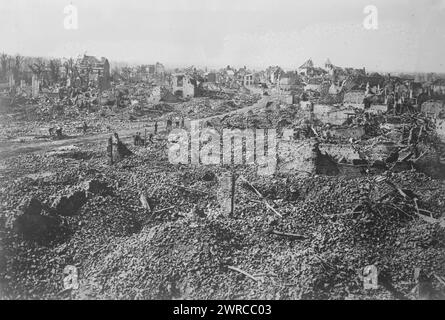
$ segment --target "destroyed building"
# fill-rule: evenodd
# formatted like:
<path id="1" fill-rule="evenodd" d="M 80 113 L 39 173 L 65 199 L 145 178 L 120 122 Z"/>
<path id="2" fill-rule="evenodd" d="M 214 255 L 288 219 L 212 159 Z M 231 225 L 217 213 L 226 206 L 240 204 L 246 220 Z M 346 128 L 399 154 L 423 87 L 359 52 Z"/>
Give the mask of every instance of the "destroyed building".
<path id="1" fill-rule="evenodd" d="M 352 90 L 345 93 L 344 96 L 343 102 L 345 105 L 349 105 L 353 107 L 362 107 L 365 99 L 366 95 L 365 91 L 359 90 Z"/>
<path id="2" fill-rule="evenodd" d="M 307 91 L 312 91 L 320 93 L 321 91 L 323 80 L 318 78 L 309 78 L 309 79 L 305 81 L 304 90 Z"/>
<path id="3" fill-rule="evenodd" d="M 278 148 L 279 159 L 278 160 L 278 171 L 282 173 L 297 173 L 303 176 L 309 176 L 313 174 L 334 175 L 338 174 L 339 170 L 335 161 L 330 156 L 325 153 L 322 153 L 319 148 L 319 144 L 314 140 L 308 140 L 300 142 L 294 141 L 280 141 Z"/>
<path id="4" fill-rule="evenodd" d="M 432 88 L 432 92 L 437 95 L 441 95 L 444 96 L 445 94 L 445 79 L 438 79 L 434 81 L 431 86 Z"/>
<path id="5" fill-rule="evenodd" d="M 278 66 L 271 66 L 266 69 L 265 74 L 267 78 L 267 82 L 268 82 L 272 84 L 276 84 L 284 73 L 284 71 Z"/>
<path id="6" fill-rule="evenodd" d="M 435 118 L 444 118 L 445 116 L 445 105 L 444 101 L 431 100 L 431 101 L 424 102 L 421 106 L 421 112 L 425 113 L 427 116 Z"/>
<path id="7" fill-rule="evenodd" d="M 80 75 L 88 82 L 92 82 L 96 84 L 101 90 L 105 90 L 110 88 L 110 82 L 111 78 L 110 73 L 110 65 L 108 60 L 104 57 L 98 58 L 93 56 L 83 55 L 83 57 L 79 58 L 76 63 L 77 68 Z"/>
<path id="8" fill-rule="evenodd" d="M 405 297 L 418 299 L 413 290 L 418 284 L 412 278 L 414 266 L 421 266 L 430 272 L 436 290 L 440 289 L 443 275 L 443 232 L 445 111 L 444 100 L 434 95 L 432 83 L 410 77 L 365 74 L 364 70 L 338 67 L 327 60 L 322 71 L 309 60 L 298 70 L 285 71 L 278 65 L 259 71 L 227 66 L 217 71 L 191 67 L 179 68 L 171 74 L 158 65 L 133 65 L 117 68 L 109 90 L 99 90 L 97 83 L 104 73 L 103 59 L 84 56 L 79 75 L 88 79 L 79 87 L 67 85 L 68 73 L 50 85 L 41 83 L 36 74 L 33 78 L 32 92 L 18 79 L 6 79 L 0 97 L 3 135 L 0 165 L 1 241 L 0 264 L 7 298 L 54 298 L 217 299 L 269 297 L 305 299 L 322 298 L 359 299 Z M 382 287 L 371 293 L 363 289 L 362 271 L 371 263 L 391 274 L 397 293 Z M 67 264 L 71 267 L 82 266 L 80 289 L 64 289 L 62 271 Z M 183 146 L 185 151 L 181 164 L 171 162 L 170 154 Z M 210 148 L 219 151 L 211 163 L 204 162 Z M 199 125 L 198 144 L 192 126 L 193 122 Z M 167 78 L 165 82 L 152 81 L 163 75 Z"/>
<path id="9" fill-rule="evenodd" d="M 215 72 L 209 72 L 206 76 L 206 81 L 209 82 L 214 83 L 218 83 L 219 81 L 219 77 L 217 73 Z"/>
<path id="10" fill-rule="evenodd" d="M 278 84 L 280 89 L 287 91 L 291 91 L 301 93 L 304 89 L 304 85 L 297 73 L 298 72 L 290 71 L 285 73 L 281 76 Z"/>
<path id="11" fill-rule="evenodd" d="M 137 66 L 134 71 L 134 77 L 136 77 L 138 81 L 141 81 L 148 82 L 152 80 L 160 80 L 164 79 L 165 73 L 165 68 L 161 63 L 157 62 L 155 63 L 157 64 L 143 65 Z"/>
<path id="12" fill-rule="evenodd" d="M 243 76 L 243 85 L 246 86 L 250 86 L 254 85 L 254 74 L 252 73 L 248 73 Z"/>
<path id="13" fill-rule="evenodd" d="M 194 97 L 197 92 L 198 84 L 197 80 L 195 79 L 191 76 L 185 73 L 174 73 L 176 74 L 172 74 L 172 90 L 174 95 L 179 97 L 186 98 Z"/>
<path id="14" fill-rule="evenodd" d="M 314 67 L 314 63 L 313 63 L 312 59 L 309 59 L 298 68 L 298 72 L 303 75 L 309 76 L 312 75 L 312 71 Z"/>

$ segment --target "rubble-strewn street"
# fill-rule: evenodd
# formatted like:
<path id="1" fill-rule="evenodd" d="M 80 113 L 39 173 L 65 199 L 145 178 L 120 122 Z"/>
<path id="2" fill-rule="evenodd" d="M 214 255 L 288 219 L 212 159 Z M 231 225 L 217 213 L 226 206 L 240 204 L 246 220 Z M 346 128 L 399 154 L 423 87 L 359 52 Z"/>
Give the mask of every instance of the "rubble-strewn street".
<path id="1" fill-rule="evenodd" d="M 445 202 L 442 155 L 443 137 L 439 129 L 441 108 L 432 116 L 428 103 L 407 112 L 375 111 L 376 107 L 322 105 L 313 100 L 308 107 L 302 102 L 287 103 L 278 92 L 264 95 L 244 89 L 242 94 L 234 92 L 222 97 L 195 97 L 183 102 L 147 102 L 151 86 L 112 81 L 111 92 L 119 87 L 131 88 L 121 101 L 123 107 L 99 102 L 94 109 L 84 110 L 66 97 L 49 100 L 43 91 L 32 99 L 25 93 L 5 94 L 2 101 L 2 158 L 1 162 L 2 248 L 2 294 L 8 298 L 219 299 L 375 299 L 419 299 L 413 272 L 419 267 L 431 286 L 424 294 L 432 298 L 443 298 L 444 290 L 441 280 L 445 273 L 443 206 Z M 175 119 L 199 120 L 214 129 L 277 128 L 279 137 L 277 171 L 271 176 L 257 175 L 257 165 L 174 165 L 169 162 L 167 144 L 168 133 Z M 106 140 L 116 131 L 129 150 L 128 156 L 113 164 L 109 163 Z M 221 194 L 223 177 L 227 174 L 235 178 L 233 214 L 226 215 Z M 369 265 L 377 266 L 381 286 L 376 290 L 364 290 L 362 269 Z M 67 264 L 78 269 L 79 289 L 64 291 L 62 271 Z M 133 146 L 133 135 L 140 131 L 146 140 L 142 146 Z M 63 127 L 62 135 L 49 135 L 49 127 Z M 73 99 L 78 101 L 94 93 L 82 93 Z M 151 143 L 147 139 L 147 133 L 153 135 Z M 292 136 L 284 134 L 291 128 Z"/>
<path id="2" fill-rule="evenodd" d="M 42 58 L 0 53 L 0 299 L 150 299 L 292 300 L 296 299 L 351 300 L 445 300 L 445 74 L 421 72 L 373 72 L 364 67 L 339 66 L 329 59 L 320 65 L 310 58 L 302 61 L 294 68 L 275 66 L 260 68 L 230 65 L 221 68 L 196 66 L 175 67 L 154 61 L 150 64 L 124 63 L 83 52 L 76 58 Z M 224 37 L 224 47 L 245 41 L 245 51 L 258 49 L 249 37 Z M 213 50 L 197 45 L 196 59 Z M 201 33 L 182 40 L 198 44 Z M 229 15 L 223 21 L 236 19 Z"/>

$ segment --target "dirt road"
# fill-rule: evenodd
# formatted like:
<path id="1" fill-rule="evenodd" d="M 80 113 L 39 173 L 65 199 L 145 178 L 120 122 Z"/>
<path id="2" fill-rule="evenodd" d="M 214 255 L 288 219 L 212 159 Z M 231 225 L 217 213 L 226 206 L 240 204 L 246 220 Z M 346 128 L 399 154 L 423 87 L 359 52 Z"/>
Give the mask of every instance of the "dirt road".
<path id="1" fill-rule="evenodd" d="M 105 144 L 107 139 L 113 132 L 101 133 L 97 134 L 72 136 L 60 140 L 40 139 L 29 140 L 24 142 L 15 141 L 7 142 L 2 142 L 0 145 L 0 159 L 8 158 L 16 155 L 37 152 L 45 152 L 59 147 L 71 145 L 80 145 L 88 143 L 101 142 Z M 222 114 L 195 120 L 201 122 L 232 115 L 245 113 L 251 110 L 258 110 L 266 107 L 271 98 L 269 97 L 264 97 L 252 105 Z M 142 131 L 145 127 L 149 133 L 154 131 L 154 122 L 149 122 L 141 129 L 140 127 L 123 130 L 118 131 L 119 136 L 123 142 L 130 141 L 132 136 L 137 131 Z M 158 130 L 160 131 L 165 130 L 166 124 L 165 122 L 158 122 Z"/>
<path id="2" fill-rule="evenodd" d="M 60 140 L 50 140 L 49 137 L 45 139 L 22 142 L 16 142 L 18 141 L 4 143 L 0 144 L 0 159 L 2 159 L 20 154 L 51 150 L 59 147 L 71 145 L 82 145 L 82 144 L 98 142 L 102 141 L 105 145 L 107 140 L 113 132 L 108 133 L 90 134 L 74 136 L 69 136 Z M 141 131 L 140 127 L 117 131 L 122 141 L 130 141 L 136 131 Z M 154 123 L 149 123 L 144 127 L 147 128 L 147 132 L 154 132 Z M 160 123 L 158 129 L 159 130 L 165 130 L 165 123 Z"/>

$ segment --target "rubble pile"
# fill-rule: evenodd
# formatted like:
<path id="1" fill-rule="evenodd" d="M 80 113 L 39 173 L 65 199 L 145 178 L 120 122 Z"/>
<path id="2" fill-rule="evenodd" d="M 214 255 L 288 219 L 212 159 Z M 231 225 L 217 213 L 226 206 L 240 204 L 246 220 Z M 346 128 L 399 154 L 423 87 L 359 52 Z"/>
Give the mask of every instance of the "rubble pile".
<path id="1" fill-rule="evenodd" d="M 84 55 L 59 81 L 33 73 L 32 88 L 12 85 L 0 98 L 1 145 L 0 176 L 0 297 L 11 299 L 334 299 L 444 299 L 445 251 L 444 182 L 443 103 L 426 99 L 438 96 L 420 90 L 417 81 L 366 74 L 364 69 L 343 69 L 326 62 L 325 69 L 315 68 L 310 59 L 295 72 L 284 72 L 279 66 L 260 72 L 228 66 L 216 72 L 200 70 L 193 67 L 166 72 L 162 64 L 117 68 L 111 77 L 107 60 Z M 258 129 L 277 130 L 276 158 L 264 164 L 258 162 L 261 143 L 256 142 L 254 163 L 208 165 L 192 161 L 193 155 L 185 155 L 189 163 L 173 164 L 169 155 L 176 138 L 170 134 L 174 128 L 188 130 L 193 120 L 220 133 L 225 129 Z M 64 269 L 68 266 L 78 271 L 79 288 L 64 287 Z M 365 268 L 378 271 L 378 287 L 371 290 L 364 286 Z M 419 273 L 429 289 L 419 292 Z M 271 163 L 276 165 L 265 175 L 262 169 Z M 268 157 L 274 146 L 266 141 Z M 88 67 L 88 61 L 94 62 L 95 70 Z M 207 141 L 200 141 L 199 146 L 209 146 Z M 240 152 L 247 157 L 247 145 Z"/>
<path id="2" fill-rule="evenodd" d="M 184 115 L 191 119 L 200 118 L 204 118 L 210 116 L 219 115 L 253 105 L 260 99 L 260 95 L 255 95 L 243 94 L 239 93 L 239 94 L 234 95 L 229 99 L 215 99 L 207 97 L 205 98 L 197 98 L 187 102 L 181 104 L 178 108 L 181 112 Z"/>
<path id="3" fill-rule="evenodd" d="M 23 197 L 31 195 L 66 229 L 64 238 L 54 238 L 43 246 L 28 239 L 19 240 L 21 236 L 7 226 L 3 249 L 8 261 L 2 275 L 8 280 L 4 286 L 7 296 L 61 298 L 112 298 L 163 299 L 188 298 L 227 299 L 248 298 L 271 299 L 323 298 L 337 299 L 402 298 L 417 299 L 411 291 L 415 285 L 412 278 L 414 268 L 418 267 L 431 276 L 444 274 L 444 244 L 441 210 L 445 201 L 443 183 L 413 171 L 390 174 L 379 178 L 370 176 L 357 178 L 317 176 L 308 178 L 289 176 L 260 177 L 249 167 L 238 167 L 234 217 L 228 218 L 222 214 L 216 196 L 219 186 L 218 180 L 227 169 L 220 167 L 167 167 L 160 156 L 163 151 L 153 146 L 150 152 L 141 152 L 130 146 L 135 153 L 112 167 L 104 166 L 106 160 L 95 157 L 86 164 L 79 160 L 49 156 L 23 157 L 21 162 L 14 165 L 24 173 L 56 169 L 56 174 L 33 178 L 9 178 L 3 181 L 1 200 L 3 211 L 14 217 Z M 57 198 L 70 196 L 84 191 L 85 201 L 74 216 L 51 212 L 51 207 L 57 208 Z M 371 293 L 363 289 L 360 273 L 363 267 L 370 264 L 377 265 L 384 280 L 379 290 Z M 77 266 L 80 271 L 80 290 L 71 293 L 61 292 L 61 270 L 68 264 Z M 441 285 L 433 279 L 432 297 L 441 297 Z M 256 194 L 256 189 L 282 217 L 277 216 Z M 145 194 L 150 209 L 144 209 L 140 201 L 141 192 Z M 237 272 L 233 267 L 248 272 L 255 280 Z M 418 195 L 417 208 L 411 194 Z M 400 195 L 398 188 L 407 196 Z"/>

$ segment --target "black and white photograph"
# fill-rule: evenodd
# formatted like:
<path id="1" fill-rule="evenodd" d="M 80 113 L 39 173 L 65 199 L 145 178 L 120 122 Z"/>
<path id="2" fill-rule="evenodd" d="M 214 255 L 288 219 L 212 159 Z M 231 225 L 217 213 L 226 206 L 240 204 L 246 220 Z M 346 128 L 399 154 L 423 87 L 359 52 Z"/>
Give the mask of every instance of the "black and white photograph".
<path id="1" fill-rule="evenodd" d="M 0 0 L 0 300 L 122 300 L 167 301 L 164 318 L 236 316 L 271 317 L 279 311 L 275 303 L 309 300 L 445 300 L 445 0 L 37 0 Z"/>

